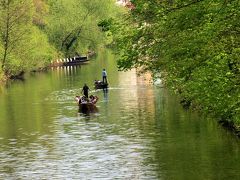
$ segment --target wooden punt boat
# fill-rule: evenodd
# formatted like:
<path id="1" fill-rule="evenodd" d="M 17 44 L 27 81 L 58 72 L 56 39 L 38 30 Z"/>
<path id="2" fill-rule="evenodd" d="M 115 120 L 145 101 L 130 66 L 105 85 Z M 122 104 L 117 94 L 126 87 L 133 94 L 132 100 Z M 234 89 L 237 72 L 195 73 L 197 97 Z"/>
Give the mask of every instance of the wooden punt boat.
<path id="1" fill-rule="evenodd" d="M 76 98 L 75 99 L 79 107 L 79 111 L 83 113 L 93 113 L 98 111 L 97 107 L 96 106 L 97 100 L 98 102 L 98 97 L 96 96 L 90 96 L 90 98 L 89 99 L 83 96 L 76 96 Z"/>
<path id="2" fill-rule="evenodd" d="M 96 90 L 97 89 L 103 89 L 108 88 L 108 83 L 107 83 L 100 81 L 95 80 L 94 85 Z"/>
<path id="3" fill-rule="evenodd" d="M 85 62 L 89 61 L 87 57 L 88 56 L 81 56 L 73 58 L 69 61 L 67 62 L 65 62 L 63 64 L 63 66 L 72 66 L 81 64 Z"/>

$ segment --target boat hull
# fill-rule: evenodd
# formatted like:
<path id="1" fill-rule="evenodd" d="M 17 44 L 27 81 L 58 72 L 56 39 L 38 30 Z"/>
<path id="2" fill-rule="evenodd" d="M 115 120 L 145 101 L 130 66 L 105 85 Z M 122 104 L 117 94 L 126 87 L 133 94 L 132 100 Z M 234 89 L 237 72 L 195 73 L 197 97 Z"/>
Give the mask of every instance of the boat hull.
<path id="1" fill-rule="evenodd" d="M 79 104 L 79 112 L 82 113 L 86 114 L 89 113 L 94 113 L 98 112 L 98 108 L 93 104 L 89 104 L 91 103 L 87 104 Z"/>
<path id="2" fill-rule="evenodd" d="M 88 56 L 83 56 L 85 57 L 77 57 L 71 61 L 67 62 L 65 62 L 64 61 L 63 66 L 72 66 L 81 64 L 86 62 L 89 61 L 87 57 Z"/>
<path id="3" fill-rule="evenodd" d="M 95 89 L 103 89 L 108 88 L 108 83 L 104 83 L 101 81 L 97 81 L 93 84 L 95 85 Z"/>

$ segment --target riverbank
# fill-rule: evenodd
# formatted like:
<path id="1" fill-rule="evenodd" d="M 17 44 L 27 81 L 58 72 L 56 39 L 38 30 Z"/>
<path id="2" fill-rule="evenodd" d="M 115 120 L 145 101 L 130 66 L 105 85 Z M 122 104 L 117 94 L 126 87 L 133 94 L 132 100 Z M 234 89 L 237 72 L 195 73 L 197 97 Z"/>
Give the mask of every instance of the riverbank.
<path id="1" fill-rule="evenodd" d="M 145 71 L 150 71 L 154 74 L 162 73 L 164 79 L 168 88 L 179 94 L 183 98 L 184 106 L 191 106 L 198 109 L 205 114 L 211 115 L 216 119 L 229 125 L 234 132 L 238 132 L 240 124 L 240 95 L 240 66 L 239 62 L 240 52 L 239 47 L 240 39 L 236 30 L 239 20 L 238 16 L 239 4 L 237 0 L 233 0 L 231 3 L 223 5 L 220 1 L 212 3 L 199 1 L 192 3 L 177 2 L 171 5 L 162 3 L 155 5 L 162 8 L 153 8 L 150 2 L 144 1 L 144 7 L 142 1 L 134 1 L 136 9 L 131 12 L 129 16 L 129 22 L 122 22 L 121 27 L 116 23 L 112 23 L 110 30 L 115 33 L 113 46 L 115 46 L 121 56 L 118 60 L 118 66 L 123 70 L 130 69 L 136 67 L 142 67 Z M 149 12 L 156 14 L 149 22 L 148 16 Z M 229 17 L 229 12 L 233 12 L 230 20 Z M 218 10 L 222 10 L 220 14 Z M 162 18 L 163 14 L 166 17 Z"/>
<path id="2" fill-rule="evenodd" d="M 190 100 L 184 97 L 183 97 L 181 93 L 178 93 L 181 98 L 180 103 L 185 109 L 192 109 L 195 111 L 199 111 L 197 112 L 207 115 L 205 116 L 209 116 L 217 121 L 221 126 L 229 131 L 230 131 L 238 137 L 240 138 L 240 125 L 239 121 L 236 114 L 235 118 L 233 115 L 232 119 L 230 118 L 226 118 L 217 114 L 214 112 L 206 111 L 201 105 L 201 104 L 194 103 L 195 99 L 192 99 Z"/>
<path id="3" fill-rule="evenodd" d="M 236 136 L 240 138 L 240 126 L 236 124 L 232 121 L 222 120 L 220 120 L 219 123 L 220 124 L 225 128 L 233 132 Z"/>
<path id="4" fill-rule="evenodd" d="M 8 81 L 9 80 L 17 80 L 18 79 L 23 80 L 24 78 L 25 71 L 24 73 L 24 71 L 20 71 L 20 72 L 16 74 L 8 75 L 4 74 L 4 73 L 0 75 L 0 83 L 4 83 Z"/>
<path id="5" fill-rule="evenodd" d="M 1 70 L 0 71 L 0 85 L 4 84 L 7 80 L 7 78 Z"/>

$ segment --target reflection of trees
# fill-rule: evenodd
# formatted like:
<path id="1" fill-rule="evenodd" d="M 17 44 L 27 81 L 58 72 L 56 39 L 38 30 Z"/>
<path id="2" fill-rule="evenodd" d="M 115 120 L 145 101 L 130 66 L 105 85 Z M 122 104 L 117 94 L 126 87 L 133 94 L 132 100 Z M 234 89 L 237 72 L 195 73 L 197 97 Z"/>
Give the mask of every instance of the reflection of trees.
<path id="1" fill-rule="evenodd" d="M 47 133 L 48 135 L 51 131 L 48 127 L 53 123 L 51 118 L 49 119 L 50 115 L 54 113 L 52 110 L 51 105 L 44 102 L 44 98 L 48 95 L 47 93 L 52 88 L 47 82 L 39 84 L 37 81 L 33 81 L 31 85 L 30 84 L 26 84 L 19 82 L 20 83 L 15 82 L 8 91 L 8 94 L 1 97 L 1 104 L 0 117 L 1 127 L 0 136 L 1 136 L 7 139 L 23 139 L 27 136 L 33 133 L 40 133 L 39 135 Z M 30 143 L 33 140 L 29 139 Z"/>
<path id="2" fill-rule="evenodd" d="M 131 142 L 140 146 L 142 150 L 136 149 L 136 150 L 142 153 L 142 164 L 151 168 L 150 171 L 158 173 L 158 177 L 166 177 L 172 179 L 178 177 L 182 178 L 195 176 L 198 179 L 202 179 L 208 175 L 216 174 L 217 171 L 215 167 L 218 155 L 214 155 L 214 147 L 210 147 L 212 143 L 218 147 L 225 143 L 224 141 L 219 135 L 217 127 L 206 121 L 202 121 L 198 114 L 185 111 L 179 104 L 178 98 L 164 89 L 155 89 L 151 86 L 146 89 L 146 84 L 142 83 L 140 79 L 135 76 L 134 73 L 128 72 L 128 75 L 124 74 L 120 76 L 120 85 L 124 88 L 118 92 L 121 100 L 120 110 L 123 112 L 122 116 L 127 118 L 121 119 L 121 124 L 125 129 L 124 133 L 118 132 Z M 198 169 L 199 173 L 196 173 L 195 169 Z M 228 151 L 231 152 L 231 147 Z"/>
<path id="3" fill-rule="evenodd" d="M 126 103 L 123 106 L 128 113 L 135 113 L 131 111 L 138 111 L 139 113 L 144 112 L 149 112 L 146 114 L 152 115 L 155 113 L 155 109 L 154 100 L 155 99 L 154 94 L 154 90 L 152 86 L 149 83 L 148 78 L 146 81 L 146 78 L 137 76 L 136 72 L 137 71 L 133 70 L 128 72 L 120 73 L 119 76 L 119 86 L 124 90 L 120 90 L 119 93 L 120 99 Z M 132 107 L 134 107 L 134 108 L 130 108 Z"/>

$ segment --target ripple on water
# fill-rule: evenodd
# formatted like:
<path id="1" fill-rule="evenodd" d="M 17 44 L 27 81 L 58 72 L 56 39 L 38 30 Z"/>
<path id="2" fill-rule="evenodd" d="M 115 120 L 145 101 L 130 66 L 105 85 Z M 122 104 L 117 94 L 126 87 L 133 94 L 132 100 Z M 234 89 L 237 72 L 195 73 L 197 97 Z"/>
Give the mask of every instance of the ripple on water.
<path id="1" fill-rule="evenodd" d="M 67 130 L 61 129 L 56 129 L 55 136 L 45 135 L 39 137 L 37 141 L 26 146 L 13 148 L 7 153 L 4 151 L 0 153 L 0 163 L 5 164 L 5 168 L 0 168 L 0 177 L 10 178 L 30 179 L 34 178 L 47 179 L 93 179 L 97 178 L 110 179 L 127 179 L 138 178 L 145 175 L 142 173 L 147 170 L 142 166 L 144 160 L 141 154 L 142 149 L 147 148 L 137 143 L 137 139 L 134 143 L 121 135 L 113 134 L 109 134 L 109 130 L 113 127 L 94 122 L 87 123 L 83 121 L 77 121 L 71 118 L 69 122 L 63 121 L 63 126 L 67 125 Z M 10 142 L 16 142 L 16 140 L 11 140 Z"/>

